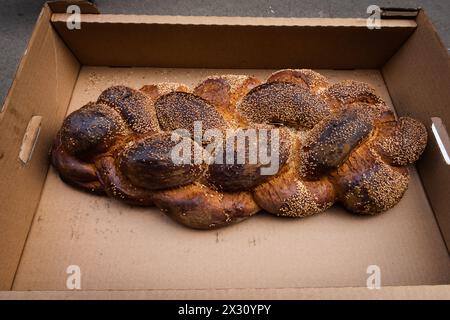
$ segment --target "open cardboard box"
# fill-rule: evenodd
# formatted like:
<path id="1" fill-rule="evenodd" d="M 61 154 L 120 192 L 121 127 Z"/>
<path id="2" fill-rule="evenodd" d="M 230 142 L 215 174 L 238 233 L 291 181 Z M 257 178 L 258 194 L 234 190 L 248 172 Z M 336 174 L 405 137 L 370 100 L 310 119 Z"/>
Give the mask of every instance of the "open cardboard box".
<path id="1" fill-rule="evenodd" d="M 450 64 L 448 55 L 423 10 L 404 11 L 398 18 L 382 19 L 382 29 L 368 30 L 365 19 L 335 19 L 141 16 L 96 14 L 96 8 L 86 2 L 78 2 L 83 12 L 80 30 L 69 30 L 66 25 L 67 16 L 63 2 L 53 2 L 44 6 L 0 115 L 0 290 L 0 298 L 450 298 L 450 210 L 448 206 L 450 191 L 450 171 L 431 131 L 432 117 L 439 117 L 434 126 L 440 130 L 450 123 Z M 64 184 L 49 165 L 48 152 L 54 136 L 68 113 L 95 99 L 102 90 L 113 84 L 124 84 L 137 88 L 144 84 L 163 81 L 180 81 L 192 86 L 205 75 L 219 73 L 242 73 L 255 75 L 263 79 L 272 71 L 281 68 L 312 68 L 329 77 L 332 82 L 346 78 L 369 82 L 399 115 L 409 115 L 422 121 L 429 130 L 429 141 L 426 151 L 416 165 L 410 167 L 411 184 L 402 201 L 388 213 L 373 217 L 361 217 L 349 214 L 337 206 L 320 215 L 304 219 L 283 219 L 261 214 L 232 227 L 209 231 L 190 230 L 171 221 L 154 208 L 137 208 L 124 205 L 111 199 L 86 194 Z M 78 265 L 81 271 L 81 290 L 69 291 L 66 285 L 69 265 Z M 380 266 L 382 289 L 370 291 L 366 286 L 369 265 Z M 443 144 L 448 143 L 445 132 L 441 131 Z"/>

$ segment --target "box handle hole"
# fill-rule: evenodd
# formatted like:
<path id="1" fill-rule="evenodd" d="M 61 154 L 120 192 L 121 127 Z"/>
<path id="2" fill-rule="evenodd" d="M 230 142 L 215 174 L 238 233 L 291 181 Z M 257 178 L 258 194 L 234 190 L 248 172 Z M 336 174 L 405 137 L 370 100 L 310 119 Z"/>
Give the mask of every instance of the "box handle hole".
<path id="1" fill-rule="evenodd" d="M 23 138 L 22 143 L 20 148 L 19 157 L 23 164 L 27 164 L 30 161 L 40 133 L 42 118 L 42 116 L 33 116 L 30 120 L 28 124 Z"/>
<path id="2" fill-rule="evenodd" d="M 446 129 L 440 117 L 432 117 L 431 120 L 432 120 L 432 124 L 431 128 L 441 153 L 443 157 L 446 164 L 450 166 L 450 155 L 449 157 L 450 151 L 449 153 L 450 147 L 450 139 Z"/>

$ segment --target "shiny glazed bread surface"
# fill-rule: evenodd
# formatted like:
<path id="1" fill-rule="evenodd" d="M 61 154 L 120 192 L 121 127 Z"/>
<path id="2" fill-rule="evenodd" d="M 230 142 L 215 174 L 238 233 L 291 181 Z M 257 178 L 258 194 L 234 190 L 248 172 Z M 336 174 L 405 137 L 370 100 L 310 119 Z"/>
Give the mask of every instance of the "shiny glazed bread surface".
<path id="1" fill-rule="evenodd" d="M 176 221 L 192 228 L 205 229 L 220 227 L 241 221 L 262 210 L 279 216 L 304 217 L 322 212 L 338 201 L 349 211 L 359 214 L 374 214 L 387 211 L 399 202 L 408 186 L 409 176 L 406 166 L 416 161 L 426 146 L 427 132 L 423 124 L 409 117 L 397 118 L 369 85 L 351 80 L 330 84 L 326 77 L 307 69 L 296 70 L 288 69 L 275 72 L 264 82 L 247 75 L 220 75 L 208 77 L 192 89 L 183 84 L 171 83 L 149 84 L 137 90 L 124 86 L 110 87 L 103 91 L 96 102 L 89 103 L 67 117 L 57 135 L 51 153 L 51 161 L 63 180 L 75 187 L 97 194 L 104 194 L 133 205 L 156 206 Z M 254 152 L 250 143 L 243 145 L 231 144 L 234 163 L 216 161 L 225 147 L 224 141 L 214 144 L 214 135 L 201 142 L 195 141 L 195 121 L 201 121 L 202 133 L 206 135 L 209 129 L 225 137 L 228 130 L 239 133 L 251 128 L 259 134 L 254 142 L 259 143 L 263 139 L 272 147 L 277 140 L 278 170 L 270 174 L 261 174 L 268 164 L 259 159 L 250 161 Z M 179 141 L 190 142 L 189 152 L 191 163 L 175 163 L 171 154 Z M 193 155 L 201 155 L 201 162 Z M 243 155 L 239 163 L 238 154 Z"/>

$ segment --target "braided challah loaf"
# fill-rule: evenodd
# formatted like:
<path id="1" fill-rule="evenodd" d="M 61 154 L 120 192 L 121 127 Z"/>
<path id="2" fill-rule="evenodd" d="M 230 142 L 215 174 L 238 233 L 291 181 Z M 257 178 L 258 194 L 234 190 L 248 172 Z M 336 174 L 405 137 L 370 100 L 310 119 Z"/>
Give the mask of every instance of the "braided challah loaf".
<path id="1" fill-rule="evenodd" d="M 399 202 L 408 186 L 409 175 L 405 166 L 416 161 L 426 146 L 427 134 L 425 127 L 419 121 L 406 117 L 397 118 L 367 84 L 353 81 L 344 81 L 330 85 L 325 77 L 313 71 L 304 70 L 283 70 L 273 73 L 264 84 L 252 76 L 230 75 L 209 77 L 192 90 L 183 84 L 167 83 L 148 85 L 136 90 L 123 86 L 111 87 L 102 92 L 97 100 L 68 115 L 59 131 L 51 153 L 52 163 L 64 181 L 79 188 L 98 194 L 105 194 L 134 205 L 150 206 L 155 205 L 170 217 L 187 226 L 204 229 L 223 226 L 248 218 L 262 209 L 279 216 L 302 217 L 322 212 L 337 202 L 352 212 L 363 214 L 373 214 L 385 211 Z M 267 175 L 262 172 L 272 164 L 255 155 L 255 145 L 270 145 L 270 156 L 276 154 L 276 170 Z M 227 139 L 235 138 L 243 133 L 244 145 Z M 174 161 L 174 154 L 182 156 L 190 161 Z M 180 149 L 180 142 L 189 142 L 187 149 Z M 253 129 L 254 139 L 244 136 Z M 200 131 L 195 129 L 197 121 L 201 121 Z M 201 140 L 195 139 L 200 132 Z"/>

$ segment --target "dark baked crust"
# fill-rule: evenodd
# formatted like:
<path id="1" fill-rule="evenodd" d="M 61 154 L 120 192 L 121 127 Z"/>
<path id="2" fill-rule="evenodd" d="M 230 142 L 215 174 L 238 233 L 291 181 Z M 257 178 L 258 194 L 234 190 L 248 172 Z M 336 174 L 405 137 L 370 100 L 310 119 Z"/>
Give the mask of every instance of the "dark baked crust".
<path id="1" fill-rule="evenodd" d="M 93 164 L 87 163 L 68 153 L 63 147 L 60 141 L 60 135 L 58 135 L 52 148 L 51 153 L 51 163 L 58 172 L 62 180 L 71 185 L 85 191 L 97 194 L 104 194 L 104 188 L 102 183 L 98 179 L 96 170 Z"/>
<path id="2" fill-rule="evenodd" d="M 246 128 L 237 131 L 236 136 L 241 132 L 244 137 L 246 130 L 250 129 L 254 130 L 255 134 L 254 139 L 245 139 L 245 145 L 235 143 L 235 139 L 229 139 L 231 148 L 227 149 L 225 140 L 223 146 L 223 151 L 222 163 L 215 162 L 209 165 L 206 174 L 206 180 L 216 188 L 220 190 L 231 191 L 248 191 L 263 182 L 273 177 L 273 175 L 267 174 L 261 170 L 269 166 L 262 162 L 260 157 L 254 157 L 258 159 L 251 159 L 251 154 L 258 155 L 258 145 L 262 136 L 267 137 L 268 147 L 268 153 L 272 153 L 270 149 L 276 143 L 272 141 L 272 132 L 270 127 L 255 127 L 253 128 Z M 278 170 L 281 170 L 286 163 L 291 153 L 292 137 L 288 130 L 284 129 L 278 129 L 277 133 L 278 137 L 277 141 L 278 145 Z M 233 154 L 233 165 L 226 161 L 227 154 Z M 245 155 L 244 161 L 238 157 L 238 154 Z"/>
<path id="3" fill-rule="evenodd" d="M 166 214 L 181 224 L 198 229 L 209 229 L 221 227 L 241 221 L 257 213 L 260 209 L 249 192 L 240 192 L 232 193 L 215 191 L 199 183 L 195 183 L 180 188 L 163 191 L 158 192 L 155 196 L 155 204 L 159 208 Z"/>
<path id="4" fill-rule="evenodd" d="M 111 155 L 99 158 L 96 162 L 96 167 L 99 180 L 103 186 L 105 191 L 108 196 L 133 205 L 150 206 L 154 204 L 153 197 L 154 199 L 154 192 L 137 186 L 132 183 L 118 168 L 116 161 Z"/>
<path id="5" fill-rule="evenodd" d="M 195 156 L 196 153 L 203 157 L 203 149 L 196 143 L 189 139 L 190 151 L 189 163 L 175 163 L 172 158 L 172 151 L 179 141 L 172 140 L 172 133 L 168 132 L 164 132 L 137 140 L 130 141 L 117 156 L 117 161 L 121 172 L 135 185 L 142 188 L 153 190 L 164 189 L 191 183 L 197 180 L 202 175 L 206 168 L 206 163 L 195 164 Z"/>
<path id="6" fill-rule="evenodd" d="M 356 213 L 365 214 L 374 214 L 386 211 L 394 206 L 401 198 L 408 187 L 409 177 L 407 169 L 403 167 L 393 167 L 387 164 L 371 149 L 363 145 L 354 152 L 347 161 L 334 172 L 331 176 L 332 181 L 338 193 L 338 197 L 341 203 L 349 210 Z"/>
<path id="7" fill-rule="evenodd" d="M 273 82 L 260 85 L 251 90 L 242 100 L 236 109 L 250 122 L 259 123 L 282 124 L 298 128 L 310 129 L 318 122 L 326 117 L 330 114 L 330 109 L 327 104 L 321 100 L 302 85 L 285 82 Z"/>
<path id="8" fill-rule="evenodd" d="M 103 104 L 89 103 L 89 104 L 70 114 L 64 121 L 59 134 L 61 143 L 66 151 L 72 155 L 82 159 L 92 159 L 97 155 L 106 152 L 110 147 L 114 145 L 119 137 L 127 134 L 122 118 L 111 108 Z"/>
<path id="9" fill-rule="evenodd" d="M 313 180 L 317 179 L 329 173 L 337 168 L 346 160 L 356 147 L 368 138 L 373 131 L 374 127 L 374 115 L 371 110 L 363 105 L 359 105 L 337 113 L 316 125 L 313 129 L 309 131 L 307 137 L 303 143 L 300 152 L 299 168 L 300 176 L 306 179 Z"/>
<path id="10" fill-rule="evenodd" d="M 95 103 L 90 103 L 69 115 L 64 122 L 55 140 L 51 153 L 51 161 L 63 180 L 72 185 L 92 193 L 105 194 L 130 204 L 145 206 L 155 205 L 175 220 L 191 228 L 206 229 L 224 226 L 246 219 L 262 209 L 279 216 L 304 217 L 322 212 L 338 201 L 350 211 L 360 214 L 375 214 L 388 210 L 398 203 L 408 187 L 409 175 L 405 166 L 417 160 L 426 146 L 427 130 L 421 123 L 409 117 L 397 118 L 368 84 L 352 81 L 343 81 L 330 85 L 325 77 L 309 69 L 288 69 L 275 72 L 263 83 L 251 76 L 235 75 L 212 76 L 199 83 L 192 92 L 186 85 L 175 83 L 146 84 L 139 91 L 123 86 L 117 86 L 106 89 Z M 231 144 L 230 154 L 234 155 L 233 162 L 210 162 L 218 157 L 221 145 L 226 151 L 226 145 L 215 143 L 214 134 L 224 135 L 230 130 L 255 129 L 257 139 L 251 142 L 258 144 L 262 130 L 277 129 L 280 135 L 278 171 L 264 176 L 260 170 L 266 167 L 259 157 L 250 161 L 254 152 L 250 144 Z M 190 151 L 190 163 L 174 162 L 172 151 L 178 150 L 180 140 L 189 143 L 182 153 Z M 194 121 L 202 121 L 203 134 L 208 129 L 216 129 L 201 141 L 192 136 Z M 271 146 L 274 131 L 267 131 Z M 236 157 L 239 152 L 244 155 L 243 160 Z"/>
<path id="11" fill-rule="evenodd" d="M 155 111 L 149 97 L 143 93 L 125 86 L 113 86 L 103 91 L 96 102 L 105 104 L 113 108 L 117 111 L 132 130 L 137 133 L 142 133 L 155 132 L 159 131 L 159 125 L 155 116 Z"/>

